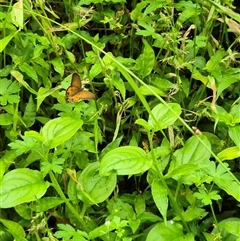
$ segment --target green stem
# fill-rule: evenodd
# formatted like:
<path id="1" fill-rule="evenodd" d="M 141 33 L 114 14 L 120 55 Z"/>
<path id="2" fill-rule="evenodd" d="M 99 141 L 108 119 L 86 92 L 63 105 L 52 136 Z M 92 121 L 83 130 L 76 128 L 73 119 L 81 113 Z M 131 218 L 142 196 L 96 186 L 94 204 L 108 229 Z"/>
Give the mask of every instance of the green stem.
<path id="1" fill-rule="evenodd" d="M 90 231 L 86 225 L 83 219 L 74 208 L 65 196 L 55 177 L 55 176 L 51 170 L 49 173 L 52 184 L 59 195 L 65 202 L 69 210 L 70 210 L 80 223 L 84 231 L 88 232 Z"/>
<path id="2" fill-rule="evenodd" d="M 152 143 L 152 141 L 154 133 L 148 133 L 149 142 L 150 144 L 150 148 L 152 155 L 154 167 L 155 167 L 159 177 L 161 181 L 167 190 L 168 192 L 169 197 L 171 201 L 173 208 L 179 216 L 181 218 L 182 222 L 188 233 L 190 233 L 190 230 L 182 214 L 182 211 L 177 204 L 176 200 L 169 189 L 167 184 L 164 178 L 160 169 L 159 168 L 157 161 L 155 157 L 154 149 Z"/>

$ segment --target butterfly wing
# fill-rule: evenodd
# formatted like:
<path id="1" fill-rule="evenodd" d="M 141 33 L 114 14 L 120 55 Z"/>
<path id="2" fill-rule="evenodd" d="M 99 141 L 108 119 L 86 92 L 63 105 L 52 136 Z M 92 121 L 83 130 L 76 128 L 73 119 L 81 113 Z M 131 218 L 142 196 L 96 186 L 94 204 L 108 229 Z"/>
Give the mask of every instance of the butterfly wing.
<path id="1" fill-rule="evenodd" d="M 82 83 L 80 77 L 77 73 L 75 73 L 72 75 L 71 86 L 71 87 L 75 87 L 81 90 L 82 88 Z"/>
<path id="2" fill-rule="evenodd" d="M 67 88 L 66 93 L 66 97 L 69 102 L 77 102 L 80 100 L 88 100 L 96 98 L 94 97 L 96 96 L 92 93 L 83 89 L 82 86 L 81 80 L 78 74 L 74 73 L 72 76 L 72 78 L 71 85 Z"/>

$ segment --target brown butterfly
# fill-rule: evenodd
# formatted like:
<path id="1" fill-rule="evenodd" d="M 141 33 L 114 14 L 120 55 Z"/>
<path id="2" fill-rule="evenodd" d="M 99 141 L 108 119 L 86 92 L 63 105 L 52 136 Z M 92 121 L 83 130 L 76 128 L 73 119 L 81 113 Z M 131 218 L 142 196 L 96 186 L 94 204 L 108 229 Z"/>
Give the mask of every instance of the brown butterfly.
<path id="1" fill-rule="evenodd" d="M 82 87 L 82 83 L 80 78 L 78 74 L 74 73 L 72 76 L 71 85 L 67 88 L 66 93 L 66 97 L 67 101 L 72 102 L 77 102 L 81 100 L 90 100 L 95 98 L 95 95 L 92 93 L 86 90 Z"/>

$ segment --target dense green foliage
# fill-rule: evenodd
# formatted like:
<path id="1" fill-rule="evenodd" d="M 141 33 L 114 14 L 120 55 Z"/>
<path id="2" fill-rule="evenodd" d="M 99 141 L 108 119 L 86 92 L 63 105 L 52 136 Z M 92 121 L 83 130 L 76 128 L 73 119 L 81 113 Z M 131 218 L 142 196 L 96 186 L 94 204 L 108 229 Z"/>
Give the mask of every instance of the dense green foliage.
<path id="1" fill-rule="evenodd" d="M 218 1 L 212 0 L 197 1 L 149 0 L 127 1 L 123 0 L 37 1 L 0 1 L 0 135 L 0 241 L 21 240 L 99 240 L 148 241 L 199 240 L 203 241 L 222 240 L 231 241 L 240 240 L 240 163 L 240 17 L 240 8 L 235 8 L 233 0 Z M 73 102 L 66 102 L 66 90 L 70 84 L 73 73 L 78 73 L 86 87 L 97 96 L 94 100 Z"/>

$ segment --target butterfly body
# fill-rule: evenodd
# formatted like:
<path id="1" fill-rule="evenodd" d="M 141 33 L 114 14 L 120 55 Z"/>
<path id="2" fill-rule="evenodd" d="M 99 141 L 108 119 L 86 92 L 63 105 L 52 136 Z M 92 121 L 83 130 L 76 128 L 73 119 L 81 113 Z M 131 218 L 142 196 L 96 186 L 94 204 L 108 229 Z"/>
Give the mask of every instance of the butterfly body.
<path id="1" fill-rule="evenodd" d="M 82 87 L 82 83 L 80 78 L 78 74 L 74 73 L 72 76 L 72 78 L 71 85 L 67 88 L 66 93 L 66 97 L 67 101 L 72 102 L 77 102 L 81 100 L 90 100 L 95 98 L 95 95 L 92 93 L 86 90 Z"/>

